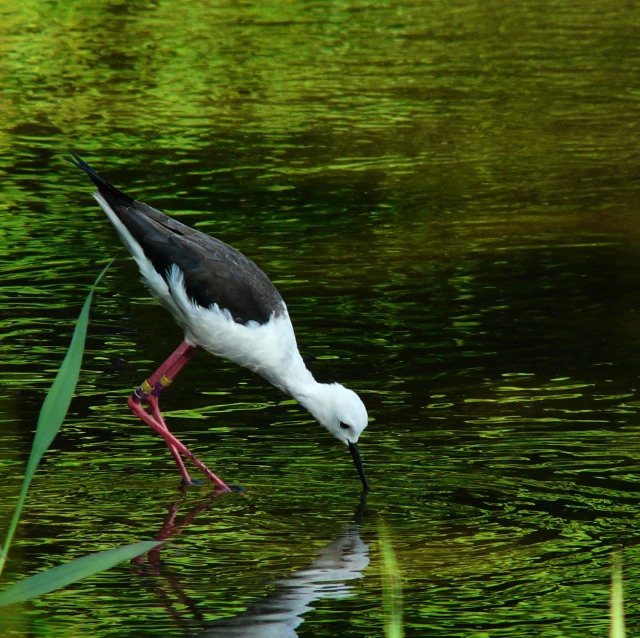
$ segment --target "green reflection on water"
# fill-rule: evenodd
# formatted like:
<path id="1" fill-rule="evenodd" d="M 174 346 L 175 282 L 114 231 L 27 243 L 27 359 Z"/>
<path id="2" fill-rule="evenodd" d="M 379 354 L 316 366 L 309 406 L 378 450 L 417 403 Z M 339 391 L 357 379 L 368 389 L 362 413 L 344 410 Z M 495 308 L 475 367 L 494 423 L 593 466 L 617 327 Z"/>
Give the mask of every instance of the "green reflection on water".
<path id="1" fill-rule="evenodd" d="M 606 634 L 610 546 L 623 544 L 630 634 L 638 633 L 637 593 L 638 431 L 637 424 L 638 294 L 638 51 L 636 7 L 602 2 L 455 3 L 275 2 L 44 3 L 31 1 L 2 7 L 0 80 L 1 264 L 0 518 L 12 509 L 40 400 L 71 334 L 72 320 L 96 271 L 118 250 L 118 240 L 90 199 L 87 184 L 60 157 L 67 145 L 82 151 L 117 185 L 240 248 L 267 270 L 287 300 L 303 353 L 319 380 L 341 380 L 362 393 L 373 419 L 360 444 L 373 489 L 359 532 L 371 561 L 346 598 L 320 597 L 303 616 L 299 636 L 380 635 L 384 627 L 377 522 L 384 517 L 403 579 L 403 610 L 406 636 L 600 636 Z M 248 491 L 213 500 L 207 488 L 191 491 L 180 504 L 180 517 L 207 504 L 163 552 L 164 569 L 146 579 L 127 566 L 14 611 L 0 620 L 8 635 L 183 635 L 245 611 L 309 566 L 352 520 L 359 486 L 347 455 L 299 409 L 245 370 L 199 355 L 163 400 L 175 432 L 226 479 Z M 11 567 L 14 576 L 59 563 L 62 559 L 157 535 L 178 495 L 174 470 L 162 443 L 127 413 L 125 396 L 178 344 L 180 333 L 147 297 L 132 263 L 122 256 L 108 277 L 95 306 L 85 368 L 72 414 L 38 481 Z"/>

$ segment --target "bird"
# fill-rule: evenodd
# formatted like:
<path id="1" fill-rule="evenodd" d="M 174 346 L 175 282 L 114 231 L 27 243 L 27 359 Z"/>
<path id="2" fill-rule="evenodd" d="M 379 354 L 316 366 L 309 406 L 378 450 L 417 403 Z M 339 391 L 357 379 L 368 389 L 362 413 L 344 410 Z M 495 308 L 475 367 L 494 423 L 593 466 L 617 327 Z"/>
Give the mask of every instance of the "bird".
<path id="1" fill-rule="evenodd" d="M 177 348 L 129 397 L 128 406 L 134 414 L 163 437 L 186 485 L 195 485 L 181 457 L 190 461 L 222 492 L 232 491 L 228 484 L 216 475 L 170 432 L 159 406 L 160 396 L 199 349 L 238 364 L 254 372 L 301 404 L 320 424 L 349 449 L 365 493 L 370 489 L 357 443 L 368 422 L 367 409 L 357 393 L 338 383 L 318 383 L 307 368 L 298 349 L 293 326 L 284 300 L 270 279 L 252 260 L 219 239 L 194 229 L 126 194 L 105 180 L 72 149 L 67 160 L 87 174 L 97 189 L 92 195 L 115 229 L 122 242 L 135 261 L 150 292 L 184 331 L 184 339 Z"/>

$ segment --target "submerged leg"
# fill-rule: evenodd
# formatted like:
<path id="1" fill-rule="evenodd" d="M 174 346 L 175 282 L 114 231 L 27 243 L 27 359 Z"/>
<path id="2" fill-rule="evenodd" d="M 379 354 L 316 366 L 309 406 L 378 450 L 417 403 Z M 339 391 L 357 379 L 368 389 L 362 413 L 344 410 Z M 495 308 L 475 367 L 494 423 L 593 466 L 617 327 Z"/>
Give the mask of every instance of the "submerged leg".
<path id="1" fill-rule="evenodd" d="M 197 348 L 184 341 L 176 350 L 129 398 L 128 404 L 132 412 L 164 438 L 186 484 L 193 484 L 180 455 L 180 453 L 191 461 L 219 488 L 226 491 L 231 491 L 229 487 L 222 481 L 189 451 L 187 447 L 170 432 L 164 420 L 158 405 L 159 395 L 173 380 L 194 354 Z M 142 405 L 145 401 L 149 407 L 149 413 L 144 409 Z"/>

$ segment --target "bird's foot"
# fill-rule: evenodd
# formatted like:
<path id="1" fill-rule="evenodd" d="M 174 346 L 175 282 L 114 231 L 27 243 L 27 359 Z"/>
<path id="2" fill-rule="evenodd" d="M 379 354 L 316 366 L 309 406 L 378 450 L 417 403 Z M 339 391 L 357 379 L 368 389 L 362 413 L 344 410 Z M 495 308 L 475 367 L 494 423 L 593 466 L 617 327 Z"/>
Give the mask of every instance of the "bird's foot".
<path id="1" fill-rule="evenodd" d="M 199 487 L 208 483 L 208 481 L 201 479 L 192 479 L 187 482 L 183 477 L 180 482 L 181 487 L 185 488 L 190 487 Z M 226 490 L 216 486 L 215 491 L 217 493 L 223 493 L 227 492 L 240 493 L 240 494 L 246 492 L 246 487 L 239 485 L 225 485 L 230 489 Z"/>
<path id="2" fill-rule="evenodd" d="M 191 479 L 188 481 L 184 479 L 186 478 L 181 478 L 180 484 L 184 487 L 196 486 L 200 486 L 204 484 L 206 482 L 202 479 L 203 480 L 197 479 Z"/>
<path id="3" fill-rule="evenodd" d="M 232 492 L 237 493 L 242 493 L 246 492 L 246 488 L 244 486 L 236 485 L 228 485 L 228 486 Z"/>

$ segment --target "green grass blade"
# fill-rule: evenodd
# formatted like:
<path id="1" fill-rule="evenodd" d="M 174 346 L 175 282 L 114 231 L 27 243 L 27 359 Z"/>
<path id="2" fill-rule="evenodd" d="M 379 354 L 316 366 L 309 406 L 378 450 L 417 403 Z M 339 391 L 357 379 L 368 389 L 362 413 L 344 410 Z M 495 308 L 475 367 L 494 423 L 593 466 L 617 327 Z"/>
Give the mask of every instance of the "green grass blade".
<path id="1" fill-rule="evenodd" d="M 385 523 L 380 523 L 378 527 L 378 534 L 382 557 L 381 571 L 382 573 L 383 607 L 385 622 L 385 638 L 400 638 L 404 637 L 402 602 L 403 596 L 402 577 L 388 532 Z"/>
<path id="2" fill-rule="evenodd" d="M 0 593 L 0 607 L 24 601 L 59 589 L 87 577 L 106 570 L 123 561 L 130 560 L 157 547 L 161 543 L 156 541 L 144 541 L 88 555 L 29 577 L 17 583 Z"/>
<path id="3" fill-rule="evenodd" d="M 97 278 L 85 302 L 75 327 L 71 343 L 61 366 L 42 406 L 32 447 L 19 497 L 0 556 L 0 574 L 2 573 L 10 546 L 24 505 L 30 484 L 40 460 L 57 434 L 65 418 L 77 384 L 84 350 L 90 307 L 94 292 L 97 286 L 112 262 L 109 262 Z"/>
<path id="4" fill-rule="evenodd" d="M 31 479 L 42 456 L 47 450 L 57 434 L 65 418 L 76 388 L 84 351 L 90 307 L 95 289 L 111 264 L 111 261 L 98 276 L 87 297 L 77 322 L 69 349 L 41 409 L 36 432 L 25 478 Z"/>
<path id="5" fill-rule="evenodd" d="M 623 589 L 622 566 L 622 559 L 620 550 L 613 553 L 611 593 L 610 602 L 610 638 L 625 638 L 624 598 Z"/>

